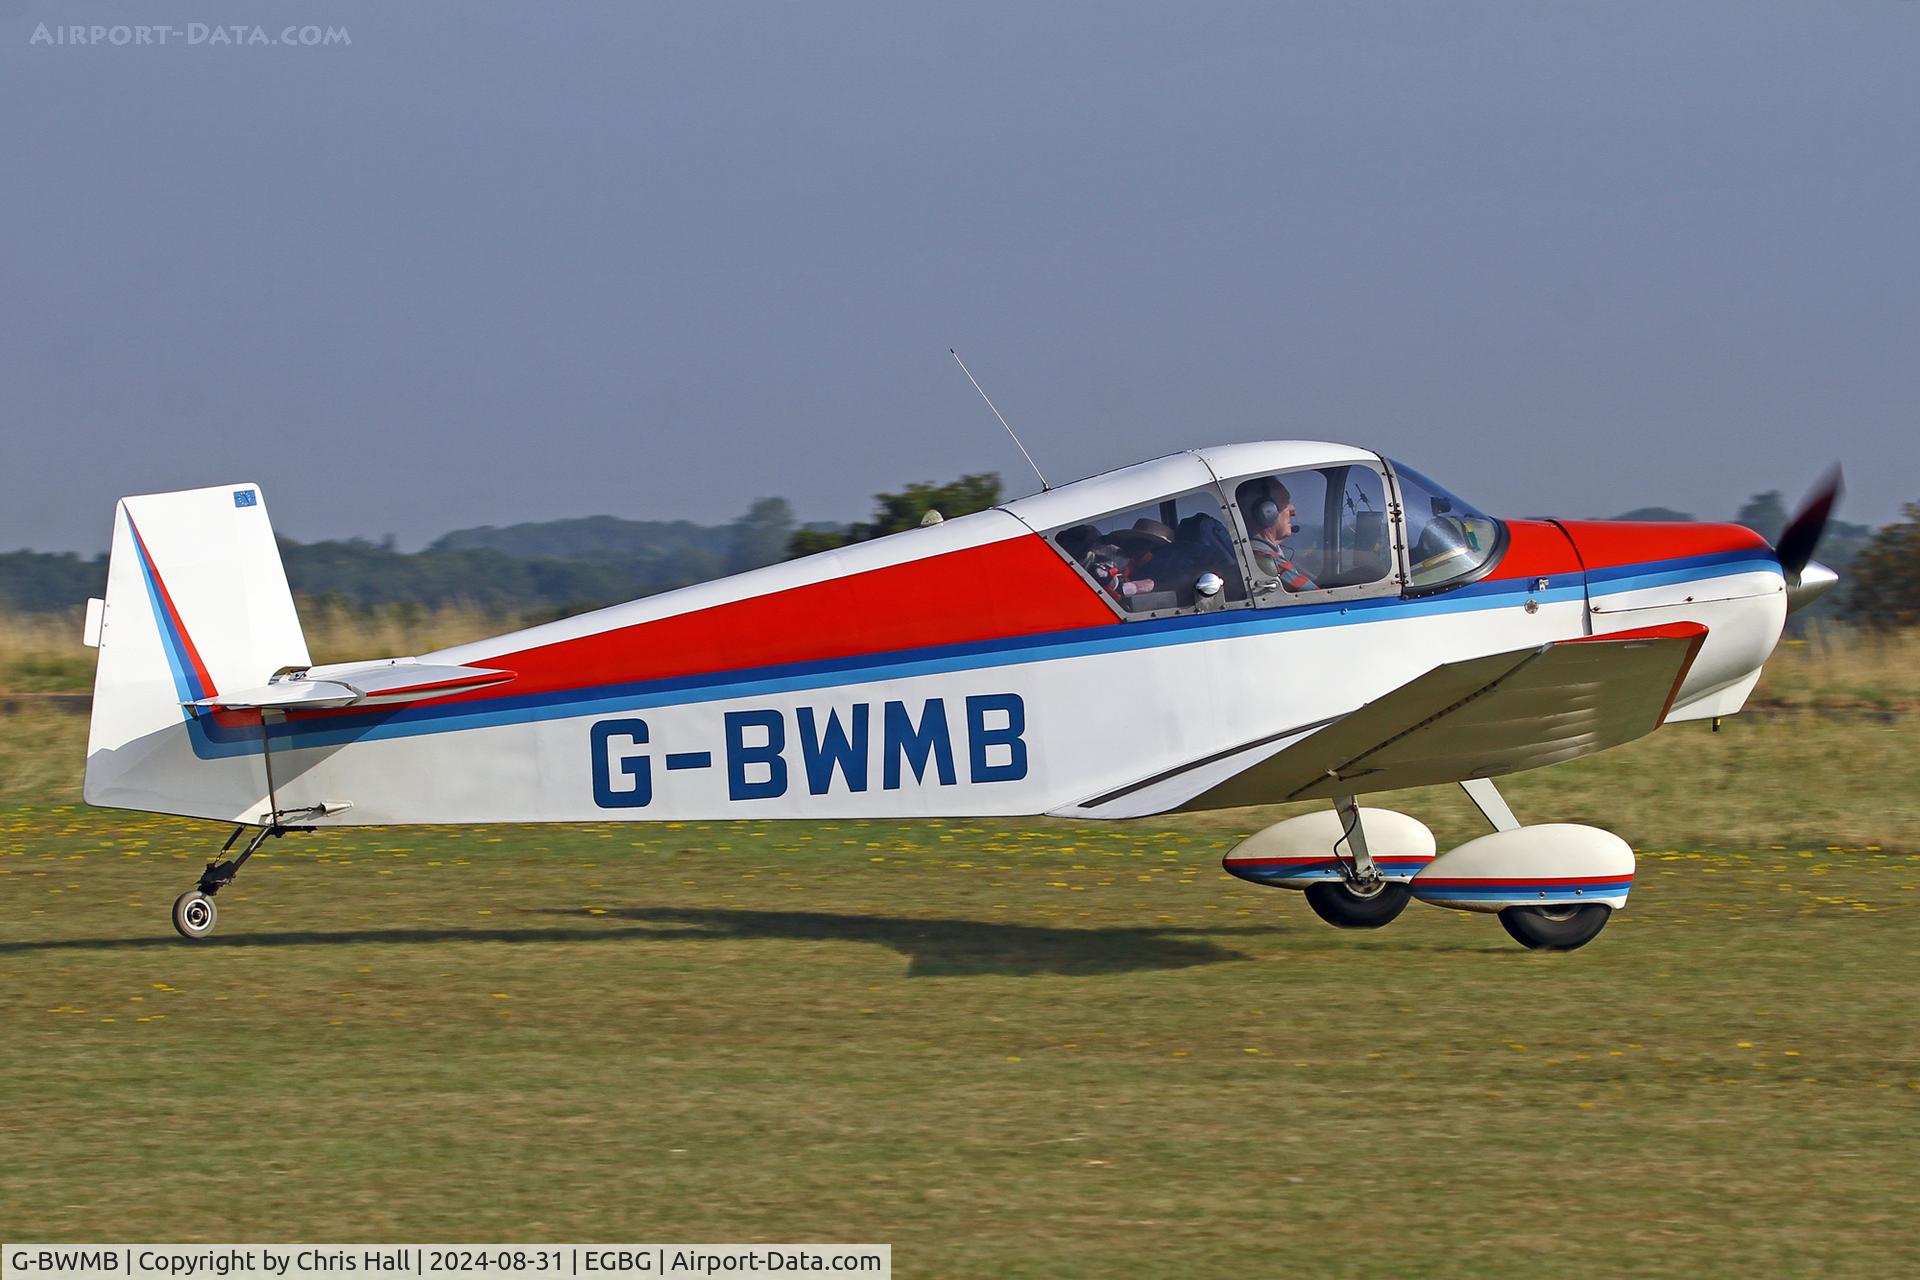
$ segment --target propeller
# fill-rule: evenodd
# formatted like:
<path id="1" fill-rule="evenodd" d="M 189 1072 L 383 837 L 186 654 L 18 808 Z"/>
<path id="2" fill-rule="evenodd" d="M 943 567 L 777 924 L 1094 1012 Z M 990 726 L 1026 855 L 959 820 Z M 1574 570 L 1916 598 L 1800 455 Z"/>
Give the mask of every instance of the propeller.
<path id="1" fill-rule="evenodd" d="M 1839 580 L 1835 571 L 1811 559 L 1843 489 L 1840 465 L 1836 462 L 1825 474 L 1782 531 L 1774 548 L 1787 583 L 1790 612 L 1809 604 Z"/>

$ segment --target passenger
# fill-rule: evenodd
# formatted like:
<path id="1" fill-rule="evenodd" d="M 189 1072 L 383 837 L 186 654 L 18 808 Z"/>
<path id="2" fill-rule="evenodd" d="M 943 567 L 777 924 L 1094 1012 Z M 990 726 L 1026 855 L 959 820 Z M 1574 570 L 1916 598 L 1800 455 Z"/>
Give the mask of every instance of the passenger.
<path id="1" fill-rule="evenodd" d="M 1238 489 L 1237 500 L 1248 529 L 1256 569 L 1277 579 L 1285 591 L 1294 592 L 1316 589 L 1315 581 L 1298 566 L 1286 541 L 1295 532 L 1294 521 L 1297 512 L 1287 488 L 1276 476 L 1246 481 Z"/>
<path id="2" fill-rule="evenodd" d="M 1133 592 L 1127 591 L 1126 570 L 1129 558 L 1123 548 L 1108 542 L 1100 542 L 1088 549 L 1082 558 L 1082 564 L 1098 584 L 1116 598 L 1123 598 Z"/>
<path id="3" fill-rule="evenodd" d="M 1101 541 L 1102 536 L 1098 528 L 1091 524 L 1081 524 L 1065 530 L 1057 535 L 1056 540 L 1060 547 L 1073 559 L 1085 563 L 1084 558 L 1089 549 Z"/>
<path id="4" fill-rule="evenodd" d="M 1123 594 L 1131 595 L 1154 591 L 1156 578 L 1160 576 L 1153 567 L 1157 557 L 1162 556 L 1174 541 L 1172 531 L 1162 522 L 1149 518 L 1141 518 L 1129 529 L 1117 530 L 1106 536 L 1110 542 L 1119 546 L 1128 558 L 1121 575 L 1123 583 L 1132 588 Z"/>
<path id="5" fill-rule="evenodd" d="M 1130 609 L 1147 607 L 1144 602 L 1136 602 L 1134 597 L 1143 597 L 1156 590 L 1156 580 L 1146 574 L 1156 549 L 1170 546 L 1170 539 L 1139 529 L 1116 530 L 1099 536 L 1106 540 L 1090 548 L 1082 559 L 1083 565 L 1098 584 Z"/>

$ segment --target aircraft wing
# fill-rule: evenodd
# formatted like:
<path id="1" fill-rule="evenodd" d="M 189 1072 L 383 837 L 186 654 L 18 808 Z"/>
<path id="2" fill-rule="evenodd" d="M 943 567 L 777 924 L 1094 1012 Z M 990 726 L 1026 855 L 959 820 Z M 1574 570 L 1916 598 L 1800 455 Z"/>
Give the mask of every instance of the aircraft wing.
<path id="1" fill-rule="evenodd" d="M 1059 812 L 1086 817 L 1116 817 L 1325 798 L 1492 777 L 1573 759 L 1641 737 L 1661 725 L 1708 631 L 1700 624 L 1686 623 L 1556 642 L 1439 666 L 1350 713 L 1197 761 Z"/>
<path id="2" fill-rule="evenodd" d="M 399 704 L 472 691 L 515 679 L 513 671 L 461 666 L 421 664 L 410 661 L 389 661 L 313 668 L 273 678 L 267 685 L 195 700 L 182 705 L 198 709 L 240 711 L 282 711 Z"/>

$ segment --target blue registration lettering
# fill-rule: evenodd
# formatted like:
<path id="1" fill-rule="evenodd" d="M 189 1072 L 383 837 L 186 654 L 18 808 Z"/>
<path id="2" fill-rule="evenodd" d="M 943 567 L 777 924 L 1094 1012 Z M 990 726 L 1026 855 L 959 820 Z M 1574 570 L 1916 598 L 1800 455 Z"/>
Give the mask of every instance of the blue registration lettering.
<path id="1" fill-rule="evenodd" d="M 593 723 L 590 733 L 593 791 L 596 804 L 603 808 L 634 808 L 649 805 L 652 796 L 650 763 L 646 754 L 637 752 L 636 748 L 649 742 L 648 725 L 642 719 L 612 719 Z"/>
<path id="2" fill-rule="evenodd" d="M 862 792 L 867 789 L 870 707 L 862 702 L 850 708 L 851 733 L 843 728 L 836 712 L 829 710 L 824 729 L 817 726 L 815 710 L 810 707 L 799 708 L 797 714 L 801 752 L 810 794 L 823 795 L 830 791 L 836 768 L 840 771 L 850 792 Z"/>
<path id="3" fill-rule="evenodd" d="M 970 778 L 973 783 L 1015 781 L 1025 778 L 1028 770 L 1028 755 L 1023 736 L 1025 724 L 1023 699 L 1018 694 L 1007 693 L 969 696 L 966 700 L 970 767 Z M 1005 748 L 1006 758 L 996 763 L 990 759 L 989 748 Z M 990 714 L 997 719 L 1004 718 L 1004 723 L 989 727 L 987 722 Z"/>
<path id="4" fill-rule="evenodd" d="M 933 698 L 925 703 L 920 723 L 915 727 L 903 702 L 891 701 L 885 704 L 883 738 L 883 787 L 888 790 L 900 789 L 902 760 L 911 766 L 916 781 L 924 781 L 929 755 L 933 759 L 939 784 L 952 787 L 956 782 L 952 749 L 943 699 Z"/>
<path id="5" fill-rule="evenodd" d="M 775 710 L 727 712 L 724 718 L 730 800 L 776 798 L 787 790 L 787 766 L 782 754 L 785 737 L 783 717 Z M 765 741 L 748 744 L 747 731 L 753 727 L 762 730 Z M 752 779 L 748 777 L 750 766 L 761 766 L 765 772 L 764 778 Z"/>

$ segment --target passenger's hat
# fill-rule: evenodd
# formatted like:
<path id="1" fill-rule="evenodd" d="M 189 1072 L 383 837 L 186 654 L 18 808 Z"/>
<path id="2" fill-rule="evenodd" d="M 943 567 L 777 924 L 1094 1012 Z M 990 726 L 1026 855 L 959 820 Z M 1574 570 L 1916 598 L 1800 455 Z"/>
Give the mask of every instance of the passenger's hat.
<path id="1" fill-rule="evenodd" d="M 1107 535 L 1110 541 L 1121 547 L 1131 556 L 1169 545 L 1173 542 L 1173 532 L 1163 522 L 1149 518 L 1143 518 L 1136 521 L 1131 529 L 1117 530 Z"/>

